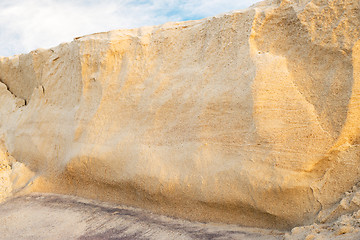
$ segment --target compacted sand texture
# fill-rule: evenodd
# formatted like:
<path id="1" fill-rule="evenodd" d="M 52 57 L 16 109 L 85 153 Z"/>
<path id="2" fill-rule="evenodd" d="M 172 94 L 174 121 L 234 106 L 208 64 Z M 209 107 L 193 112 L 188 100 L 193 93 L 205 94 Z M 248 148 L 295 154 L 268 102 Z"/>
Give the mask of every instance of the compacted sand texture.
<path id="1" fill-rule="evenodd" d="M 261 239 L 262 234 L 289 239 L 355 239 L 359 236 L 360 170 L 360 2 L 353 0 L 268 0 L 243 10 L 195 21 L 180 22 L 129 30 L 118 30 L 80 37 L 50 49 L 38 49 L 27 54 L 0 58 L 0 201 L 8 200 L 0 206 L 4 232 L 9 240 L 12 234 L 29 234 L 36 239 L 46 237 L 52 228 L 70 237 L 103 238 L 96 224 L 86 222 L 92 212 L 100 211 L 104 229 L 126 238 L 116 221 L 127 221 L 127 216 L 109 216 L 109 211 L 99 206 L 108 202 L 143 210 L 144 217 L 149 212 L 191 221 L 203 235 L 194 235 L 191 224 L 179 219 L 182 231 L 165 224 L 160 235 L 174 230 L 174 234 L 184 234 L 184 238 L 206 238 L 209 227 L 206 223 L 231 224 L 236 230 L 227 230 L 226 225 L 215 229 L 214 238 L 238 238 L 240 226 L 275 230 L 280 232 L 262 232 L 248 237 Z M 81 230 L 62 232 L 65 223 L 42 221 L 43 234 L 33 227 L 31 219 L 25 220 L 18 216 L 40 216 L 55 214 L 85 227 Z M 146 217 L 136 221 L 140 234 L 144 234 L 146 223 L 152 235 L 158 226 Z M 83 205 L 76 199 L 68 206 L 65 194 L 99 201 L 97 205 Z M 71 220 L 65 213 L 79 215 Z M 147 235 L 136 235 L 145 239 Z M 27 195 L 35 192 L 41 195 Z"/>

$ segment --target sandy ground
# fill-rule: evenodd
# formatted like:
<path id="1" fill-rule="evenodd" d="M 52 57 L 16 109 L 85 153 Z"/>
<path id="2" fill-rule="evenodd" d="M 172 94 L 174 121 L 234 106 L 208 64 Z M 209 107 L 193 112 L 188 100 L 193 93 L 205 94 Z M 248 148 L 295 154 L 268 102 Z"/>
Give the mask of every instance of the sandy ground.
<path id="1" fill-rule="evenodd" d="M 36 194 L 32 194 L 11 199 L 5 202 L 0 205 L 0 239 L 80 239 L 84 240 L 107 239 L 180 239 L 246 239 L 267 240 L 284 239 L 284 233 L 276 231 L 266 230 L 254 228 L 247 228 L 234 225 L 208 224 L 188 221 L 157 215 L 144 210 L 94 201 L 77 197 L 52 194 Z"/>

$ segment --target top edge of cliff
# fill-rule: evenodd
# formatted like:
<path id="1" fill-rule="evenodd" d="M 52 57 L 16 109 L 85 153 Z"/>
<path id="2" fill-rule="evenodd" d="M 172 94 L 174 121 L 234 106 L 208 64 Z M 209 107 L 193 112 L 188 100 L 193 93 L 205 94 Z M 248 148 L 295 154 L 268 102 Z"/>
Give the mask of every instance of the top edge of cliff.
<path id="1" fill-rule="evenodd" d="M 166 30 L 178 28 L 185 28 L 199 24 L 201 24 L 204 22 L 223 17 L 235 14 L 244 13 L 251 11 L 255 9 L 264 9 L 274 7 L 282 4 L 291 5 L 295 8 L 301 8 L 314 0 L 263 0 L 243 9 L 229 11 L 213 16 L 203 18 L 198 20 L 176 21 L 172 22 L 172 21 L 157 25 L 147 26 L 143 26 L 135 28 L 123 29 L 117 29 L 104 32 L 99 32 L 76 37 L 73 38 L 73 42 L 74 41 L 93 39 L 104 35 L 111 36 L 117 35 L 118 36 L 125 36 L 134 37 L 144 35 L 150 33 L 155 30 Z M 26 55 L 31 53 L 35 53 L 43 51 L 50 50 L 54 49 L 61 45 L 71 43 L 69 42 L 63 42 L 49 48 L 38 48 L 25 53 L 21 53 L 10 56 L 0 56 L 0 60 L 17 58 L 22 55 Z M 326 1 L 328 0 L 316 0 L 317 2 Z"/>

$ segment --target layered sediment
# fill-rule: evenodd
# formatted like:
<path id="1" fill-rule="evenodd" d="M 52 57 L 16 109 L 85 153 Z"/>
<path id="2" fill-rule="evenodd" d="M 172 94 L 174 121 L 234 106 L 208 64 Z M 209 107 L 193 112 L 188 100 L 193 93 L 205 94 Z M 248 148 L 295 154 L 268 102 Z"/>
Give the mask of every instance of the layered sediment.
<path id="1" fill-rule="evenodd" d="M 261 2 L 250 8 L 196 21 L 190 21 L 129 30 L 119 30 L 80 37 L 51 49 L 39 49 L 26 54 L 0 59 L 0 141 L 5 155 L 10 156 L 20 163 L 26 177 L 14 188 L 21 192 L 47 192 L 68 194 L 121 203 L 144 208 L 160 213 L 201 221 L 214 221 L 260 227 L 287 229 L 294 226 L 335 219 L 344 212 L 335 207 L 360 180 L 359 149 L 360 131 L 360 5 L 358 1 L 285 0 Z"/>

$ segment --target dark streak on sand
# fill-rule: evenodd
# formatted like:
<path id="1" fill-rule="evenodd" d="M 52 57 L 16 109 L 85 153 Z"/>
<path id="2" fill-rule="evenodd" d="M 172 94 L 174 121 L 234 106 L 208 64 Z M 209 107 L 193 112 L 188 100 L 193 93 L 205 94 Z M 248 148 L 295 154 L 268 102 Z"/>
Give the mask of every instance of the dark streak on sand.
<path id="1" fill-rule="evenodd" d="M 0 232 L 5 230 L 5 234 L 0 239 L 21 239 L 21 236 L 27 236 L 31 239 L 52 237 L 49 233 L 38 231 L 30 226 L 26 232 L 12 231 L 13 223 L 5 221 L 8 216 L 12 216 L 17 213 L 21 215 L 21 211 L 27 211 L 31 210 L 44 215 L 48 213 L 59 214 L 57 218 L 53 220 L 48 218 L 44 219 L 49 223 L 39 222 L 39 224 L 44 224 L 38 229 L 46 228 L 47 224 L 53 226 L 59 226 L 59 234 L 63 237 L 82 240 L 118 239 L 125 240 L 166 239 L 241 239 L 283 239 L 283 232 L 250 228 L 246 228 L 234 225 L 224 225 L 194 222 L 162 216 L 140 209 L 106 203 L 70 196 L 66 196 L 54 194 L 31 194 L 31 195 L 14 198 L 0 205 L 0 222 L 4 222 L 3 229 L 0 226 Z M 78 233 L 64 233 L 57 222 L 61 216 L 61 212 L 66 210 L 78 218 L 72 218 L 74 229 L 80 229 L 76 225 L 86 226 L 82 232 Z M 59 240 L 61 236 L 52 236 Z M 29 222 L 38 220 L 36 219 L 29 219 Z"/>

